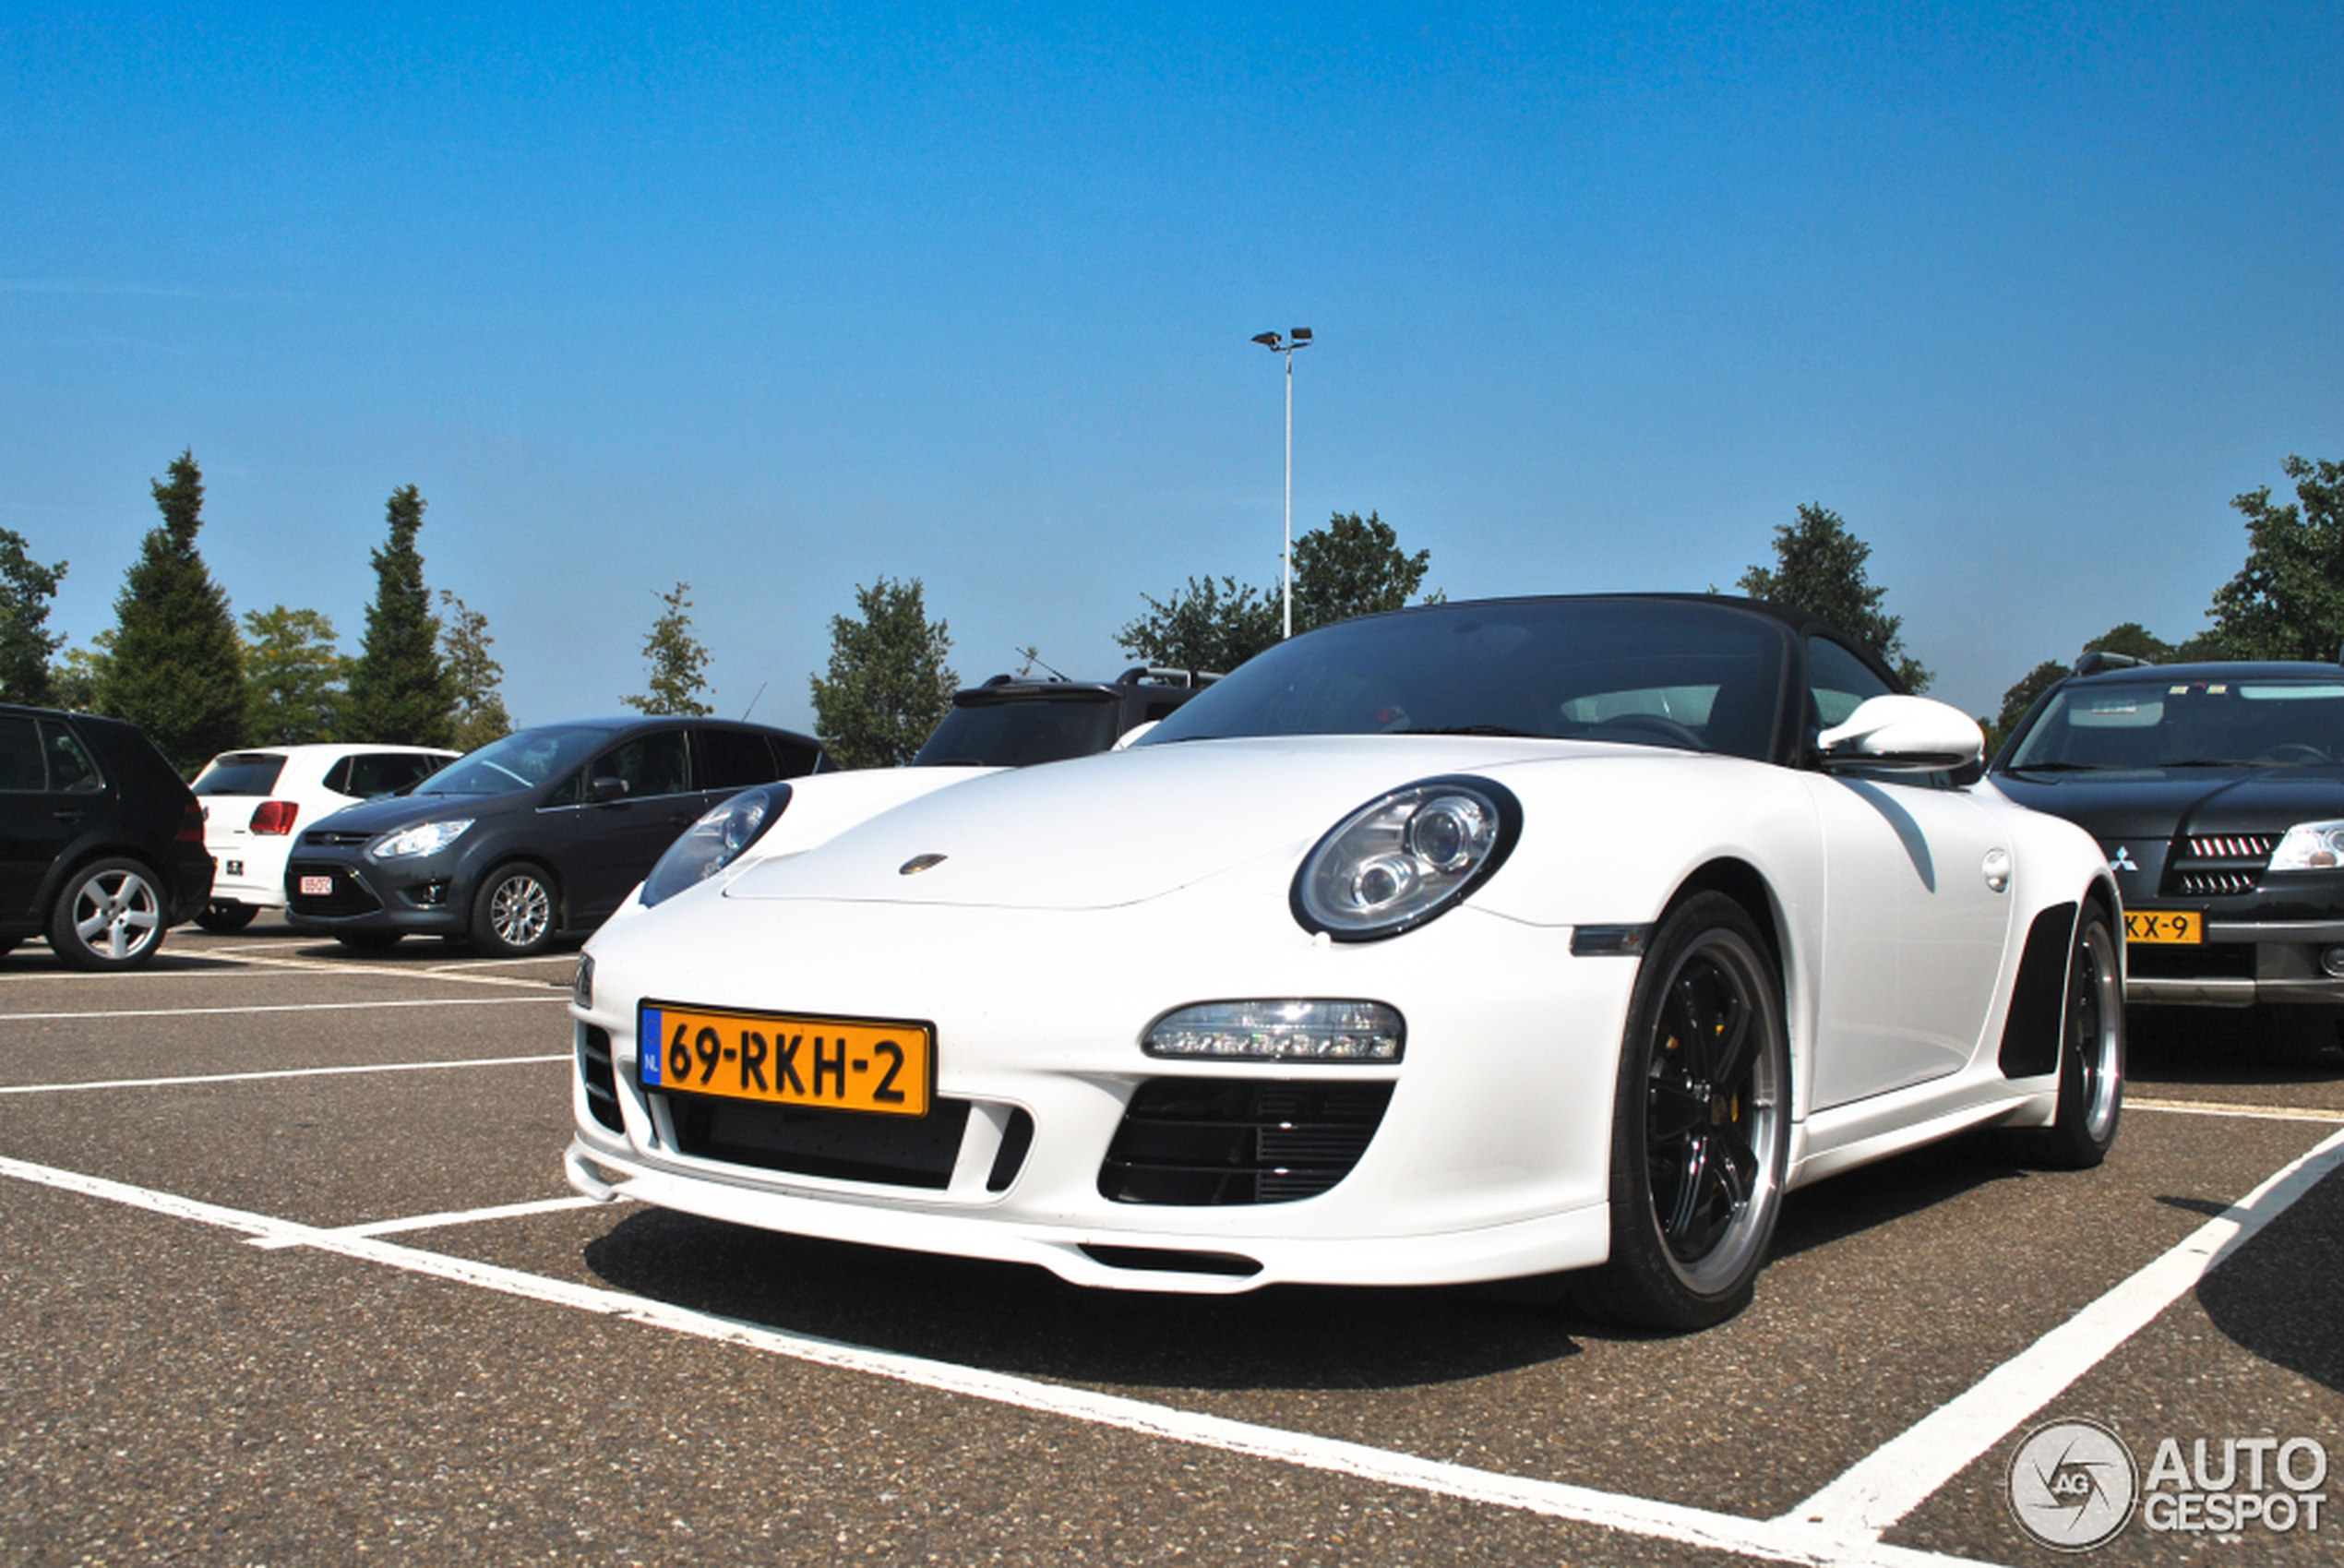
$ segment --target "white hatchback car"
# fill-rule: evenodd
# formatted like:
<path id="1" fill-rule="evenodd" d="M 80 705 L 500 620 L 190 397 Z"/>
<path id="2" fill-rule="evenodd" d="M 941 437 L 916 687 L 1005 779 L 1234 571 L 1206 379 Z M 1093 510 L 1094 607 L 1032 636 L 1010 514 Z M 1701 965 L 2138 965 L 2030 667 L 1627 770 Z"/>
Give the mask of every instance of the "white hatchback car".
<path id="1" fill-rule="evenodd" d="M 460 754 L 447 749 L 386 745 L 315 744 L 245 748 L 215 756 L 192 784 L 204 809 L 206 844 L 216 865 L 211 900 L 196 922 L 209 931 L 235 930 L 248 924 L 261 909 L 285 907 L 284 873 L 296 828 L 364 800 L 402 793 Z"/>

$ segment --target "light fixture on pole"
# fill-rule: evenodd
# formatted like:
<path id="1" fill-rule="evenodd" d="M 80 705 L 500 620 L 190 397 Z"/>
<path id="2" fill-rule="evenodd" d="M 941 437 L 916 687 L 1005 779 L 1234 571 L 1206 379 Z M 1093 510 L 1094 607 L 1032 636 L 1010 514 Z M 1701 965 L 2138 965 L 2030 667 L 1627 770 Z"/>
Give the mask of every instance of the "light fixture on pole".
<path id="1" fill-rule="evenodd" d="M 1283 637 L 1292 635 L 1292 540 L 1291 522 L 1293 352 L 1310 345 L 1313 331 L 1306 328 L 1294 328 L 1284 340 L 1274 330 L 1255 335 L 1251 341 L 1285 356 L 1286 415 L 1285 543 L 1282 562 L 1284 609 Z"/>

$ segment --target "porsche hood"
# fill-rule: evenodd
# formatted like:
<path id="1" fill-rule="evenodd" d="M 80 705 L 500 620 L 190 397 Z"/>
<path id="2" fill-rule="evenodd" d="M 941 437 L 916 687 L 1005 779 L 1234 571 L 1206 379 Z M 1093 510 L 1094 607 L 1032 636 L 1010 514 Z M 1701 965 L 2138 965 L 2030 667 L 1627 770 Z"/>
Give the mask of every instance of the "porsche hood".
<path id="1" fill-rule="evenodd" d="M 1581 755 L 1592 760 L 1650 750 L 1498 737 L 1331 736 L 1208 741 L 1142 748 L 979 778 L 891 809 L 803 854 L 762 861 L 742 873 L 724 892 L 732 899 L 874 902 L 1034 909 L 1106 909 L 1154 898 L 1264 855 L 1298 856 L 1345 814 L 1383 792 L 1432 775 L 1498 771 L 1520 761 Z"/>

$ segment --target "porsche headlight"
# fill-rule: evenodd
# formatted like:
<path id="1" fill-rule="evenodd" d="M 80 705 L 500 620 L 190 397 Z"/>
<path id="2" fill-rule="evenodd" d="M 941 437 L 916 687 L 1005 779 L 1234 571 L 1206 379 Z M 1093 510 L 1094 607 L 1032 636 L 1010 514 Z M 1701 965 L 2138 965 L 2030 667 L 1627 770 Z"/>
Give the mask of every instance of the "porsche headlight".
<path id="1" fill-rule="evenodd" d="M 2289 829 L 2274 851 L 2266 869 L 2273 871 L 2334 869 L 2344 865 L 2344 821 L 2327 820 L 2295 824 Z"/>
<path id="2" fill-rule="evenodd" d="M 667 849 L 643 881 L 640 900 L 646 908 L 653 906 L 719 872 L 744 853 L 785 809 L 793 793 L 787 784 L 778 783 L 745 790 L 707 811 Z"/>
<path id="3" fill-rule="evenodd" d="M 472 820 L 461 819 L 422 823 L 391 833 L 369 845 L 365 853 L 377 861 L 434 854 L 453 843 L 472 825 Z"/>
<path id="4" fill-rule="evenodd" d="M 1391 791 L 1351 813 L 1325 835 L 1305 858 L 1293 885 L 1289 904 L 1302 926 L 1343 941 L 1372 940 L 1407 931 L 1441 913 L 1503 863 L 1520 832 L 1521 808 L 1512 793 L 1491 781 L 1471 777 L 1438 777 Z"/>

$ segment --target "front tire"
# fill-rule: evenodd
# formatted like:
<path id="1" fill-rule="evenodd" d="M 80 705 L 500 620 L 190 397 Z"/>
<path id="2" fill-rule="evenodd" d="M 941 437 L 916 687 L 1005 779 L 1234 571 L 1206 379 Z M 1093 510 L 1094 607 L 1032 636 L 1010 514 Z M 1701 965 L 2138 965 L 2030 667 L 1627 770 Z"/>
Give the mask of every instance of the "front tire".
<path id="1" fill-rule="evenodd" d="M 1610 1194 L 1610 1261 L 1585 1275 L 1577 1292 L 1581 1306 L 1610 1321 L 1639 1328 L 1682 1332 L 1721 1323 L 1747 1307 L 1778 1219 L 1788 1150 L 1790 1118 L 1788 1054 L 1779 976 L 1757 926 L 1739 904 L 1720 893 L 1700 893 L 1685 902 L 1661 925 L 1633 991 L 1616 1087 Z"/>
<path id="2" fill-rule="evenodd" d="M 242 929 L 252 923 L 258 912 L 257 907 L 231 901 L 213 901 L 195 916 L 195 924 L 208 932 L 227 933 Z"/>
<path id="3" fill-rule="evenodd" d="M 532 956 L 546 950 L 556 934 L 558 897 L 550 873 L 532 864 L 521 862 L 499 868 L 484 882 L 474 900 L 472 922 L 472 942 L 483 952 L 497 957 L 517 958 Z"/>
<path id="4" fill-rule="evenodd" d="M 52 949 L 66 966 L 84 971 L 124 971 L 149 963 L 161 944 L 167 925 L 165 904 L 154 873 L 143 863 L 128 858 L 108 858 L 80 868 L 69 877 L 54 909 L 48 933 Z"/>
<path id="5" fill-rule="evenodd" d="M 2025 1149 L 2032 1163 L 2056 1169 L 2087 1169 L 2100 1165 L 2114 1143 L 2121 1119 L 2125 1072 L 2126 1043 L 2123 989 L 2110 919 L 2099 906 L 2087 904 L 2083 909 L 2071 958 L 2063 1011 L 2057 1111 L 2052 1124 L 2025 1132 Z"/>

